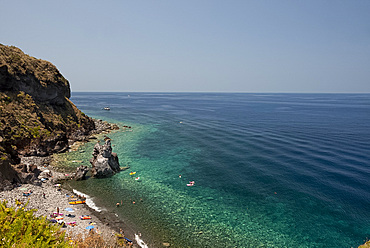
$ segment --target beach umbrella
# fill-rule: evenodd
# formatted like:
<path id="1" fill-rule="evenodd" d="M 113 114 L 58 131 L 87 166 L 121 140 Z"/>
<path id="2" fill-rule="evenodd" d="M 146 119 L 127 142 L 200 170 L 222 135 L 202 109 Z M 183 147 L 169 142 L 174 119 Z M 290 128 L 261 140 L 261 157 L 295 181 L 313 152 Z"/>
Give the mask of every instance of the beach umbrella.
<path id="1" fill-rule="evenodd" d="M 58 220 L 62 220 L 64 218 L 60 216 L 59 216 L 54 219 Z"/>
<path id="2" fill-rule="evenodd" d="M 94 228 L 94 226 L 92 225 L 90 225 L 85 228 L 89 230 Z"/>
<path id="3" fill-rule="evenodd" d="M 65 208 L 65 211 L 72 212 L 73 212 L 75 211 L 71 208 Z"/>

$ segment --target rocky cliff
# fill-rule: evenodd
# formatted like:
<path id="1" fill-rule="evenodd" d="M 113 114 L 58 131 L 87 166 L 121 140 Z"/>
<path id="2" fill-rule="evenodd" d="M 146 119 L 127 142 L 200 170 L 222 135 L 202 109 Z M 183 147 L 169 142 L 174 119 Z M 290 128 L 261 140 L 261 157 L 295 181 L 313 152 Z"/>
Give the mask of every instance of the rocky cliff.
<path id="1" fill-rule="evenodd" d="M 65 99 L 70 97 L 70 89 L 69 82 L 63 77 L 55 66 L 49 62 L 29 56 L 23 53 L 19 48 L 0 45 L 0 91 L 24 92 L 32 96 L 34 100 L 61 106 L 65 104 Z"/>
<path id="2" fill-rule="evenodd" d="M 46 156 L 56 152 L 65 151 L 70 143 L 76 140 L 83 140 L 95 128 L 94 121 L 79 110 L 70 100 L 70 89 L 69 82 L 65 79 L 54 65 L 49 62 L 26 55 L 17 47 L 0 45 L 0 189 L 2 188 L 1 182 L 15 183 L 20 181 L 10 164 L 19 164 L 21 156 Z"/>

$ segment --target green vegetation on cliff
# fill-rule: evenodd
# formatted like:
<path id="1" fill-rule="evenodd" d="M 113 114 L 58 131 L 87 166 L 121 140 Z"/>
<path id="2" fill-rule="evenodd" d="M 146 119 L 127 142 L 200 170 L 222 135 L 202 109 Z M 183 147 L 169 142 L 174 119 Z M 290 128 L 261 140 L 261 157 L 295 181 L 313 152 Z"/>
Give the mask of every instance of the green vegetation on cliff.
<path id="1" fill-rule="evenodd" d="M 44 60 L 38 59 L 23 53 L 22 49 L 12 46 L 7 46 L 0 44 L 0 89 L 12 89 L 16 88 L 20 89 L 21 86 L 26 85 L 28 90 L 33 90 L 29 87 L 36 87 L 36 89 L 43 89 L 45 90 L 49 87 L 57 87 L 63 90 L 63 96 L 70 98 L 70 90 L 69 83 L 52 63 Z M 8 83 L 15 79 L 16 83 Z M 38 82 L 35 84 L 31 81 Z"/>
<path id="2" fill-rule="evenodd" d="M 75 107 L 75 105 L 69 100 L 70 94 L 69 82 L 62 76 L 55 66 L 49 62 L 35 58 L 25 54 L 17 47 L 0 45 L 0 150 L 0 158 L 5 159 L 8 153 L 13 160 L 17 158 L 17 155 L 47 155 L 55 150 L 57 151 L 66 147 L 69 139 L 74 138 L 75 133 L 86 134 L 94 128 L 94 124 L 92 120 Z"/>
<path id="3" fill-rule="evenodd" d="M 37 146 L 47 143 L 63 143 L 68 142 L 67 138 L 75 131 L 80 130 L 85 133 L 93 128 L 92 122 L 67 99 L 64 106 L 52 105 L 36 103 L 34 99 L 28 94 L 22 92 L 0 92 L 0 134 L 1 138 L 0 145 L 0 152 L 11 154 L 15 158 L 18 154 L 27 155 L 32 155 Z M 49 151 L 46 146 L 45 152 Z M 2 154 L 2 158 L 7 155 Z M 52 149 L 56 147 L 48 147 Z"/>
<path id="4" fill-rule="evenodd" d="M 20 162 L 19 157 L 36 155 L 39 156 L 46 156 L 56 152 L 61 152 L 68 148 L 69 140 L 82 140 L 89 132 L 95 128 L 93 120 L 80 111 L 69 99 L 70 95 L 70 88 L 68 80 L 65 79 L 54 65 L 49 62 L 26 55 L 20 49 L 13 46 L 5 46 L 0 43 L 0 186 L 2 181 L 6 180 L 15 183 L 19 180 L 13 177 L 9 177 L 9 169 L 3 169 L 9 164 L 16 164 Z"/>

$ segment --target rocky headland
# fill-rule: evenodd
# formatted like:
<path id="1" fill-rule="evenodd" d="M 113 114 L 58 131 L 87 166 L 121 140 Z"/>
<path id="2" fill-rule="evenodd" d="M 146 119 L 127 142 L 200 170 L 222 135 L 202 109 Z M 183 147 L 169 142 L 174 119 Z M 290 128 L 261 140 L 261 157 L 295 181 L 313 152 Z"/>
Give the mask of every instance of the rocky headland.
<path id="1" fill-rule="evenodd" d="M 15 204 L 17 198 L 24 203 L 28 201 L 27 209 L 37 208 L 36 216 L 43 215 L 50 218 L 49 214 L 56 210 L 67 213 L 64 209 L 70 207 L 68 203 L 73 193 L 55 187 L 56 183 L 63 180 L 70 179 L 83 180 L 90 168 L 82 166 L 72 175 L 57 171 L 51 166 L 52 154 L 66 152 L 75 144 L 79 142 L 85 142 L 96 139 L 95 135 L 101 133 L 108 133 L 112 130 L 120 129 L 117 125 L 90 118 L 78 109 L 69 99 L 71 95 L 69 82 L 62 75 L 54 65 L 47 61 L 35 58 L 24 53 L 18 48 L 0 44 L 0 201 L 7 200 L 10 205 Z M 106 139 L 104 145 L 96 144 L 91 162 L 93 167 L 92 175 L 96 177 L 103 177 L 112 175 L 120 170 L 117 155 L 112 152 L 110 140 Z M 121 225 L 109 226 L 109 223 L 119 223 L 115 218 L 108 220 L 109 215 L 100 215 L 86 206 L 82 205 L 74 208 L 74 216 L 90 214 L 96 226 L 96 232 L 101 234 L 109 241 Z M 89 222 L 73 219 L 75 224 L 67 227 L 66 232 L 73 236 L 84 233 Z M 31 194 L 26 198 L 22 190 L 27 188 Z"/>
<path id="2" fill-rule="evenodd" d="M 38 177 L 41 172 L 34 163 L 24 163 L 29 157 L 33 161 L 53 154 L 67 151 L 72 143 L 79 141 L 88 141 L 93 135 L 107 130 L 118 129 L 118 126 L 107 123 L 100 120 L 94 120 L 83 113 L 69 100 L 71 93 L 69 83 L 51 62 L 35 58 L 24 53 L 20 49 L 13 46 L 7 46 L 0 44 L 0 190 L 9 189 L 20 183 L 29 183 L 40 184 Z"/>

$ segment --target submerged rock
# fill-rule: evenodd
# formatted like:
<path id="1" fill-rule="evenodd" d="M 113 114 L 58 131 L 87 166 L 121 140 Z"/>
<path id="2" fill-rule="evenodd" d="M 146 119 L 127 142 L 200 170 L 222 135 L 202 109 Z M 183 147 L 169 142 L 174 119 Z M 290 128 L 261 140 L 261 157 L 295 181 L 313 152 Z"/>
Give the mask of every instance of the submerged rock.
<path id="1" fill-rule="evenodd" d="M 100 146 L 99 142 L 94 146 L 93 157 L 90 161 L 92 165 L 92 176 L 95 177 L 100 178 L 109 177 L 120 171 L 120 167 L 117 154 L 112 152 L 111 142 L 112 141 L 108 138 L 105 139 L 105 144 Z"/>

